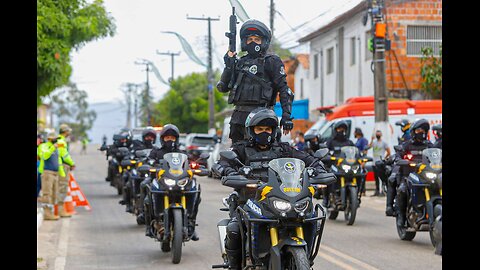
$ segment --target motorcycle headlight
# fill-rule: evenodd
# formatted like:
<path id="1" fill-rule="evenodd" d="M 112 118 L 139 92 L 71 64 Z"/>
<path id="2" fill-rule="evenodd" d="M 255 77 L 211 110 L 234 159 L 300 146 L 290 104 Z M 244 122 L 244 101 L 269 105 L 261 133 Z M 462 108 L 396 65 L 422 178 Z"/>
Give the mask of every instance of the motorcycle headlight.
<path id="1" fill-rule="evenodd" d="M 426 172 L 425 175 L 428 179 L 432 180 L 436 178 L 437 176 L 437 174 L 435 173 L 430 172 Z"/>
<path id="2" fill-rule="evenodd" d="M 342 169 L 346 172 L 350 170 L 351 168 L 351 166 L 349 165 L 342 165 Z"/>
<path id="3" fill-rule="evenodd" d="M 169 186 L 175 186 L 176 182 L 175 180 L 167 178 L 164 178 L 163 180 L 166 185 Z"/>
<path id="4" fill-rule="evenodd" d="M 355 174 L 359 169 L 361 167 L 357 164 L 355 165 L 354 166 L 353 164 L 352 169 Z"/>
<path id="5" fill-rule="evenodd" d="M 291 209 L 291 204 L 288 202 L 280 200 L 274 200 L 273 203 L 274 207 L 278 210 L 280 211 L 287 212 Z"/>
<path id="6" fill-rule="evenodd" d="M 304 201 L 296 203 L 294 207 L 295 211 L 300 212 L 304 212 L 306 210 L 309 205 L 309 201 L 307 200 Z"/>
<path id="7" fill-rule="evenodd" d="M 182 187 L 186 186 L 186 183 L 187 185 L 189 179 L 188 178 L 184 178 L 184 179 L 179 180 L 177 183 L 178 186 Z"/>

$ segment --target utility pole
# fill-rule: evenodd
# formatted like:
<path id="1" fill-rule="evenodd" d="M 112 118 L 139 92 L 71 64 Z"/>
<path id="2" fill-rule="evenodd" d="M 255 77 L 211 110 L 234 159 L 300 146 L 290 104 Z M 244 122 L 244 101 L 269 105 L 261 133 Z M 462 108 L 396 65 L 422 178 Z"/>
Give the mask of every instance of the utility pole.
<path id="1" fill-rule="evenodd" d="M 126 127 L 130 129 L 131 127 L 131 102 L 132 90 L 136 87 L 135 85 L 131 83 L 128 83 L 124 85 L 124 87 L 120 90 L 123 92 L 124 92 L 127 104 L 127 118 Z"/>
<path id="2" fill-rule="evenodd" d="M 212 58 L 212 54 L 211 31 L 211 21 L 219 21 L 219 18 L 210 18 L 212 17 L 204 18 L 205 17 L 200 18 L 188 17 L 187 15 L 187 19 L 196 20 L 208 20 L 208 65 L 207 69 L 208 87 L 209 114 L 209 119 L 208 123 L 209 133 L 215 133 L 214 118 L 214 112 L 215 114 L 214 105 L 213 81 Z"/>
<path id="3" fill-rule="evenodd" d="M 386 85 L 385 52 L 388 49 L 385 17 L 383 13 L 384 5 L 384 0 L 369 0 L 369 7 L 368 11 L 371 18 L 371 29 L 373 41 L 373 56 L 374 78 L 374 90 L 375 130 L 381 130 L 384 138 L 387 143 L 391 144 L 391 132 L 389 128 L 388 115 L 388 98 Z"/>
<path id="4" fill-rule="evenodd" d="M 136 61 L 135 64 L 140 65 L 145 65 L 146 67 L 146 86 L 145 93 L 143 99 L 144 105 L 146 106 L 147 120 L 147 126 L 151 126 L 151 116 L 149 94 L 149 73 L 150 71 L 149 64 L 147 61 L 143 60 L 140 62 Z"/>
<path id="5" fill-rule="evenodd" d="M 274 0 L 270 0 L 270 26 L 271 34 L 270 45 L 268 49 L 267 50 L 269 53 L 273 53 L 274 35 L 274 21 L 275 11 Z"/>
<path id="6" fill-rule="evenodd" d="M 166 52 L 159 52 L 157 49 L 157 54 L 162 55 L 170 55 L 171 57 L 171 78 L 169 80 L 170 84 L 174 77 L 174 56 L 176 56 L 180 55 L 180 52 L 176 53 L 171 53 L 170 51 Z"/>

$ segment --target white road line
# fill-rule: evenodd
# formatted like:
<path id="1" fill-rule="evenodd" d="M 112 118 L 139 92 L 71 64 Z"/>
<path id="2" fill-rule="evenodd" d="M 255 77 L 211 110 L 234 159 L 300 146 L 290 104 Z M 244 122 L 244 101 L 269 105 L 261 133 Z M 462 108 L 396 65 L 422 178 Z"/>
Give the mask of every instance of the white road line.
<path id="1" fill-rule="evenodd" d="M 56 257 L 54 267 L 55 270 L 64 270 L 66 264 L 66 260 L 68 244 L 68 231 L 70 220 L 70 218 L 62 218 L 62 224 L 60 232 L 59 240 L 57 249 L 59 257 Z"/>
<path id="2" fill-rule="evenodd" d="M 379 269 L 372 266 L 353 257 L 349 256 L 342 252 L 327 246 L 323 244 L 322 246 L 321 244 L 320 250 L 322 249 L 344 259 L 353 263 L 365 269 L 372 270 L 379 270 Z"/>
<path id="3" fill-rule="evenodd" d="M 324 253 L 320 253 L 317 255 L 332 263 L 344 269 L 349 270 L 355 270 L 357 269 L 339 260 L 335 259 L 335 258 Z"/>

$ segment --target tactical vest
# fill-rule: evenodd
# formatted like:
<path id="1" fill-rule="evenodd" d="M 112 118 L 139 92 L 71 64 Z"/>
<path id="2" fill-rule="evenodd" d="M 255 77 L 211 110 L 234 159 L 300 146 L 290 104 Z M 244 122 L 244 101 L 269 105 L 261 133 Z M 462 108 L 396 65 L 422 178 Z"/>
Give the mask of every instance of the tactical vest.
<path id="1" fill-rule="evenodd" d="M 267 182 L 268 180 L 268 163 L 272 160 L 277 158 L 288 157 L 288 153 L 283 151 L 281 147 L 277 145 L 273 145 L 270 150 L 266 151 L 259 151 L 252 147 L 246 147 L 245 150 L 246 157 L 245 164 L 246 166 L 250 166 L 252 168 L 251 177 L 257 179 Z"/>
<path id="2" fill-rule="evenodd" d="M 228 99 L 228 104 L 243 105 L 265 105 L 272 106 L 275 99 L 273 96 L 273 89 L 268 75 L 265 71 L 265 63 L 268 56 L 251 59 L 252 58 L 241 58 L 236 67 L 237 73 L 237 78 L 232 90 L 230 92 Z"/>

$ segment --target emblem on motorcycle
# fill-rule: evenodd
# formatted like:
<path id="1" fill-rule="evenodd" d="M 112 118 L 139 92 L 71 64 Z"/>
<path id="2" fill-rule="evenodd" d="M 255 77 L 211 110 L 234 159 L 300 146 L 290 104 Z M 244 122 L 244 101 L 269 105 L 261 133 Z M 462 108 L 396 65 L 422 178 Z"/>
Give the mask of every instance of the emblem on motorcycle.
<path id="1" fill-rule="evenodd" d="M 249 69 L 249 72 L 253 74 L 256 74 L 257 72 L 257 66 L 256 65 L 252 65 Z"/>
<path id="2" fill-rule="evenodd" d="M 173 158 L 172 159 L 172 164 L 176 165 L 180 164 L 180 159 L 176 157 L 175 157 Z"/>
<path id="3" fill-rule="evenodd" d="M 433 159 L 434 158 L 438 158 L 438 153 L 434 152 L 432 154 Z"/>
<path id="4" fill-rule="evenodd" d="M 287 162 L 286 164 L 285 162 L 284 169 L 286 172 L 291 174 L 295 172 L 296 169 L 294 164 L 291 162 Z"/>
<path id="5" fill-rule="evenodd" d="M 256 52 L 260 51 L 260 46 L 256 45 L 255 48 L 255 50 Z"/>

